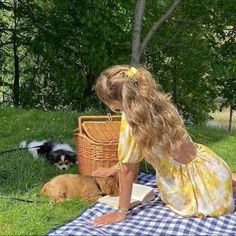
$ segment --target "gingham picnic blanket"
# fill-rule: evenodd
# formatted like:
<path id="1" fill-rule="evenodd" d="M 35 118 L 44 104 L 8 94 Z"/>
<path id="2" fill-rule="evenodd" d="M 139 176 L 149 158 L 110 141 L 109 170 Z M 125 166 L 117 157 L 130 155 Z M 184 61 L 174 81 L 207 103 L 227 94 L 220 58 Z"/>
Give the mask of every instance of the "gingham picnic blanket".
<path id="1" fill-rule="evenodd" d="M 78 217 L 59 227 L 51 229 L 47 234 L 48 236 L 61 235 L 65 236 L 74 235 L 93 235 L 97 236 L 104 235 L 125 235 L 123 236 L 132 235 L 185 235 L 218 235 L 220 236 L 225 235 L 236 236 L 236 210 L 234 213 L 214 218 L 205 218 L 201 219 L 197 218 L 185 218 L 176 214 L 163 204 L 160 198 L 160 195 L 156 187 L 155 178 L 154 174 L 140 173 L 138 177 L 138 183 L 153 187 L 155 192 L 155 199 L 152 201 L 143 205 L 138 205 L 131 209 L 126 220 L 120 223 L 102 226 L 95 226 L 91 224 L 91 220 L 107 212 L 114 210 L 112 207 L 101 203 L 96 203 L 91 207 L 83 211 Z"/>

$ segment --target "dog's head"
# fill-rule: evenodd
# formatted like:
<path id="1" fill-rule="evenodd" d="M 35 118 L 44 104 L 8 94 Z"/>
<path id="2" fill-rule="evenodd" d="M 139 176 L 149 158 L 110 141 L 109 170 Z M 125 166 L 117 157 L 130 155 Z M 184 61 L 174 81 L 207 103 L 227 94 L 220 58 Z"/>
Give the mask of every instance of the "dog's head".
<path id="1" fill-rule="evenodd" d="M 106 178 L 102 178 L 98 177 L 96 178 L 100 186 L 102 192 L 108 195 L 114 196 L 118 196 L 119 194 L 119 187 L 117 182 L 113 176 Z"/>
<path id="2" fill-rule="evenodd" d="M 60 150 L 53 151 L 50 153 L 51 161 L 50 159 L 51 164 L 55 165 L 56 166 L 61 170 L 66 170 L 72 165 L 76 163 L 76 154 L 73 152 L 65 150 L 59 149 Z"/>

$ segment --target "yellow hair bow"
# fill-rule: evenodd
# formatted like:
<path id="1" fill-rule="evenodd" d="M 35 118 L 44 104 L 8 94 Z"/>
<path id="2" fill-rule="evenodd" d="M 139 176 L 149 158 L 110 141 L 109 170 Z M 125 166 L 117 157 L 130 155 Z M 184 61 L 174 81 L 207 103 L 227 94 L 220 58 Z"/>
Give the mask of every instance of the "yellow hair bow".
<path id="1" fill-rule="evenodd" d="M 131 67 L 129 70 L 125 71 L 125 76 L 126 74 L 129 78 L 133 78 L 137 72 L 137 69 L 135 67 Z"/>

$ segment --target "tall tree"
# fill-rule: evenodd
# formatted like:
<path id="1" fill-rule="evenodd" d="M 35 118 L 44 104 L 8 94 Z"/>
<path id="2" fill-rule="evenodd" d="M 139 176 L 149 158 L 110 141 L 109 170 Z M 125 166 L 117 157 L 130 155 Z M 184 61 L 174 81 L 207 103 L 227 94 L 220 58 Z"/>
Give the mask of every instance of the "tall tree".
<path id="1" fill-rule="evenodd" d="M 78 0 L 71 1 L 67 0 L 61 1 L 52 0 L 50 4 L 43 4 L 43 1 L 38 1 L 38 4 L 34 4 L 28 5 L 30 9 L 25 13 L 30 23 L 35 25 L 35 37 L 33 40 L 31 48 L 33 56 L 37 62 L 28 80 L 25 80 L 22 86 L 22 98 L 29 98 L 21 102 L 26 105 L 30 105 L 29 100 L 33 103 L 37 101 L 40 107 L 43 103 L 45 108 L 49 109 L 61 106 L 70 108 L 83 110 L 92 106 L 94 100 L 92 87 L 95 79 L 100 71 L 109 65 L 116 63 L 123 63 L 128 60 L 127 56 L 130 50 L 129 36 L 129 32 L 126 34 L 129 21 L 128 15 L 130 10 L 126 10 L 122 4 L 117 4 L 116 1 L 101 1 L 101 0 L 81 2 L 78 6 Z M 28 86 L 31 82 L 32 92 L 32 96 L 29 97 Z M 38 97 L 34 96 L 38 93 Z"/>
<path id="2" fill-rule="evenodd" d="M 30 43 L 30 38 L 25 37 L 29 32 L 29 28 L 32 28 L 26 26 L 23 18 L 22 17 L 22 9 L 26 6 L 19 0 L 10 0 L 8 1 L 0 1 L 0 10 L 1 8 L 0 18 L 1 22 L 0 27 L 0 33 L 1 37 L 0 46 L 2 52 L 4 56 L 1 61 L 2 65 L 2 76 L 0 85 L 4 86 L 12 90 L 13 104 L 17 107 L 20 103 L 20 65 L 27 54 L 28 46 Z M 8 73 L 12 71 L 15 73 Z M 8 53 L 11 51 L 13 53 Z"/>
<path id="3" fill-rule="evenodd" d="M 145 8 L 146 0 L 137 0 L 134 17 L 134 23 L 132 39 L 132 47 L 131 64 L 133 65 L 137 65 L 140 63 L 140 59 L 145 49 L 155 33 L 168 19 L 173 13 L 176 8 L 180 4 L 181 0 L 174 0 L 172 4 L 168 8 L 164 14 L 160 17 L 160 19 L 155 22 L 150 29 L 146 35 L 145 35 L 143 41 L 141 38 L 142 26 L 142 22 Z"/>
<path id="4" fill-rule="evenodd" d="M 14 103 L 26 107 L 37 107 L 47 109 L 55 109 L 62 108 L 84 110 L 93 107 L 97 108 L 98 102 L 93 94 L 93 85 L 96 77 L 103 69 L 111 65 L 118 64 L 130 63 L 130 54 L 132 55 L 131 64 L 144 64 L 155 76 L 164 90 L 172 94 L 173 100 L 185 117 L 192 122 L 201 122 L 206 119 L 210 110 L 214 109 L 214 98 L 227 87 L 225 82 L 230 80 L 224 69 L 227 61 L 227 67 L 232 68 L 233 62 L 229 62 L 234 50 L 232 41 L 222 44 L 218 44 L 225 37 L 223 33 L 226 26 L 234 25 L 235 13 L 235 4 L 227 0 L 222 5 L 222 0 L 177 1 L 173 0 L 148 1 L 142 0 L 90 0 L 86 1 L 72 0 L 53 0 L 49 1 L 39 0 L 15 0 L 16 12 L 16 25 L 14 29 L 14 0 L 0 1 L 0 89 L 6 96 L 8 92 L 14 98 Z M 19 84 L 19 103 L 17 99 L 17 84 Z M 19 83 L 15 79 L 15 89 L 13 94 L 14 78 L 19 78 Z M 221 75 L 217 73 L 215 68 L 219 68 Z M 7 101 L 12 105 L 10 96 Z M 15 50 L 13 46 L 13 38 L 15 42 Z M 134 8 L 135 16 L 133 21 Z"/>

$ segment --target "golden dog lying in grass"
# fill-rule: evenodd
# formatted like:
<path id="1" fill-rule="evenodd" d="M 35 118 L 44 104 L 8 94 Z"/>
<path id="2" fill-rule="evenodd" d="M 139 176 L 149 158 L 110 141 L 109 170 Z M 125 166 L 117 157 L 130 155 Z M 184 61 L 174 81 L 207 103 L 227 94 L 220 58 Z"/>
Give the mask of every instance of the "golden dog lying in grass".
<path id="1" fill-rule="evenodd" d="M 52 201 L 57 202 L 63 199 L 70 198 L 78 197 L 86 201 L 94 201 L 98 200 L 101 196 L 105 195 L 109 195 L 116 196 L 119 194 L 119 188 L 116 182 L 114 177 L 105 178 L 95 177 L 97 178 L 75 174 L 66 174 L 60 175 L 55 177 L 43 185 L 43 186 L 40 190 L 40 194 L 45 194 L 49 196 Z"/>

